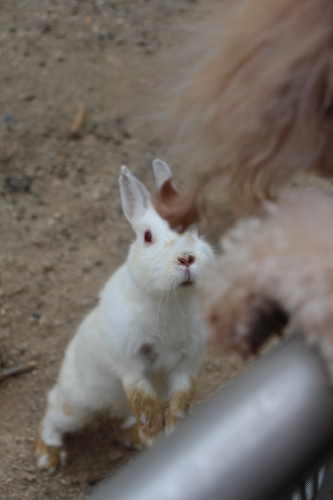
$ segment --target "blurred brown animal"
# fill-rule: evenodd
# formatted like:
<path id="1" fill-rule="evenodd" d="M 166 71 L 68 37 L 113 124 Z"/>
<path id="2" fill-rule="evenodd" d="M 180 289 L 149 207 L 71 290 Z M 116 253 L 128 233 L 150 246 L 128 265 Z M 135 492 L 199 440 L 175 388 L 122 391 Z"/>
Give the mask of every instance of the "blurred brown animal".
<path id="1" fill-rule="evenodd" d="M 180 226 L 184 229 L 198 217 L 206 198 L 205 187 L 212 183 L 219 183 L 221 191 L 234 212 L 252 211 L 266 199 L 273 200 L 283 185 L 297 172 L 313 172 L 321 176 L 332 175 L 333 168 L 333 2 L 329 0 L 226 0 L 218 16 L 218 22 L 212 21 L 206 28 L 208 41 L 202 57 L 177 90 L 170 119 L 177 134 L 176 151 L 187 153 L 187 179 L 194 179 L 186 194 L 178 195 L 167 186 L 156 200 L 156 207 L 161 214 L 168 219 L 173 227 Z"/>
<path id="2" fill-rule="evenodd" d="M 222 240 L 222 255 L 217 258 L 215 264 L 211 265 L 202 278 L 200 283 L 203 309 L 217 347 L 223 351 L 234 350 L 246 356 L 256 352 L 272 334 L 280 334 L 291 319 L 294 328 L 303 333 L 310 342 L 317 344 L 328 365 L 333 381 L 333 231 L 333 197 L 318 191 L 295 193 L 278 204 L 270 204 L 264 217 L 254 217 L 240 221 Z"/>

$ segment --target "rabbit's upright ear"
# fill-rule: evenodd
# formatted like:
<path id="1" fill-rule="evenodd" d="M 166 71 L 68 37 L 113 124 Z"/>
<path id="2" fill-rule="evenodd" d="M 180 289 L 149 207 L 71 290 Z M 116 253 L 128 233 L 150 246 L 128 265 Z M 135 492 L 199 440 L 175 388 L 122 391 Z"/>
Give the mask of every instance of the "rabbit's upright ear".
<path id="1" fill-rule="evenodd" d="M 121 166 L 121 175 L 119 179 L 123 211 L 128 220 L 132 223 L 138 221 L 149 207 L 151 204 L 151 199 L 150 194 L 146 187 L 128 170 L 126 166 Z"/>
<path id="2" fill-rule="evenodd" d="M 159 159 L 155 159 L 153 162 L 153 169 L 156 183 L 158 191 L 162 187 L 165 182 L 173 177 L 171 170 L 167 163 Z"/>

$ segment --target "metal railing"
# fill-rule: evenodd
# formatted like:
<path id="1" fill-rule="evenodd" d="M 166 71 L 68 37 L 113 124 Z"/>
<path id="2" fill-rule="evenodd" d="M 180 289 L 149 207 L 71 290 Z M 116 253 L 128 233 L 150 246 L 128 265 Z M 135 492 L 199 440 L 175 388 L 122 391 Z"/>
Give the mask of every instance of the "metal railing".
<path id="1" fill-rule="evenodd" d="M 89 499 L 96 500 L 268 500 L 276 499 L 309 500 L 313 498 L 295 483 L 295 479 L 325 457 L 333 445 L 333 392 L 324 364 L 315 349 L 307 345 L 301 337 L 294 336 L 281 344 L 273 351 L 252 365 L 250 369 L 233 380 L 228 387 L 201 407 L 168 438 L 160 441 L 154 448 L 143 453 L 132 463 L 126 466 L 112 478 L 100 486 Z M 331 490 L 333 471 L 329 473 L 323 471 L 321 483 L 316 485 Z M 320 467 L 315 470 L 314 476 L 318 477 Z M 328 494 L 324 498 L 317 496 L 318 500 L 326 500 Z"/>

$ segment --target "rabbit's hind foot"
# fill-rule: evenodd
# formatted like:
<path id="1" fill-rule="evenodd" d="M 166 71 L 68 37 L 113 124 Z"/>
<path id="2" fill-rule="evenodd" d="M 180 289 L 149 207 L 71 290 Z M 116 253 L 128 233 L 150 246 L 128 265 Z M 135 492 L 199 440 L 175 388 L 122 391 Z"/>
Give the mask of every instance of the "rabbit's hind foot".
<path id="1" fill-rule="evenodd" d="M 47 445 L 43 439 L 41 429 L 40 429 L 36 438 L 35 445 L 35 451 L 37 460 L 37 464 L 38 468 L 45 470 L 50 473 L 54 473 L 59 465 L 66 466 L 68 462 L 68 452 L 64 444 L 57 446 Z"/>
<path id="2" fill-rule="evenodd" d="M 115 435 L 115 440 L 121 444 L 126 448 L 131 449 L 141 450 L 145 447 L 139 435 L 138 429 L 135 416 L 124 419 L 111 417 L 111 423 L 114 429 Z"/>

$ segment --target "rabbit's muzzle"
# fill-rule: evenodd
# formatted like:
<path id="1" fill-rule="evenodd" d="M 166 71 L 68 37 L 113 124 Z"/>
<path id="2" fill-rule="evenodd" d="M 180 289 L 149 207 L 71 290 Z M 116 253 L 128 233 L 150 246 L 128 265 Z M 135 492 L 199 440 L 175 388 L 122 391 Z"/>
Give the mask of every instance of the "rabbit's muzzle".
<path id="1" fill-rule="evenodd" d="M 195 257 L 193 255 L 189 254 L 185 254 L 182 256 L 177 258 L 178 264 L 180 266 L 181 272 L 181 280 L 180 285 L 183 287 L 188 286 L 193 284 L 195 280 L 195 275 L 193 271 L 193 265 L 195 261 Z"/>

